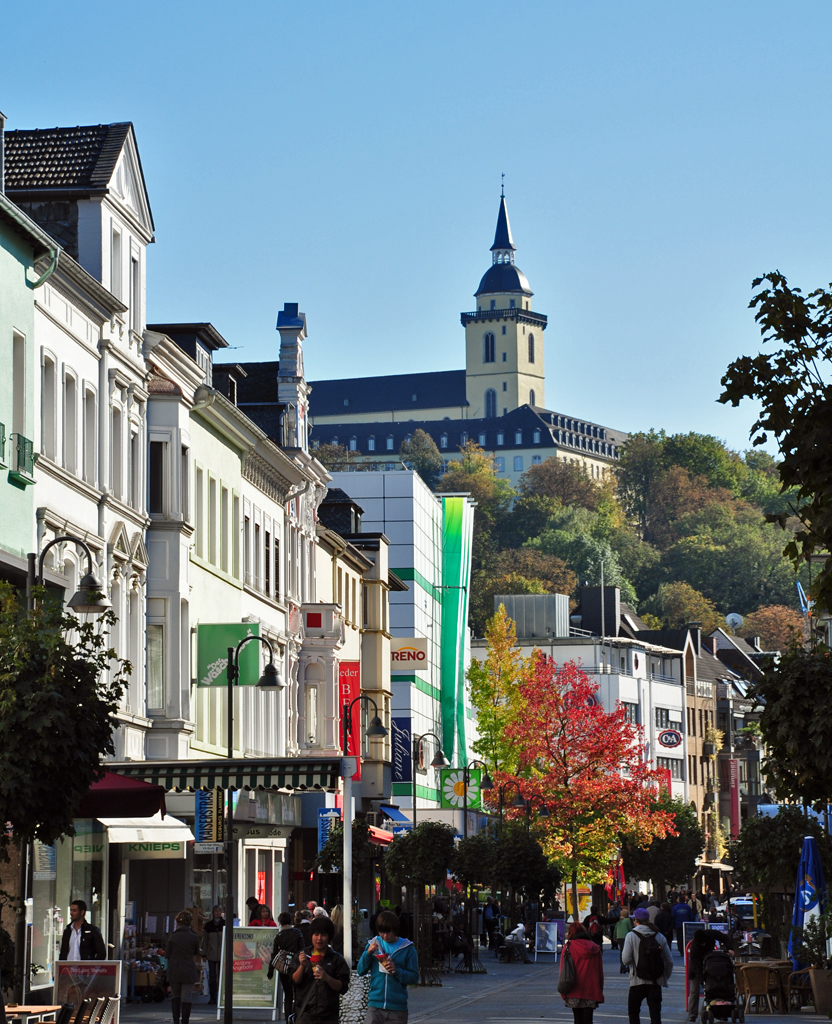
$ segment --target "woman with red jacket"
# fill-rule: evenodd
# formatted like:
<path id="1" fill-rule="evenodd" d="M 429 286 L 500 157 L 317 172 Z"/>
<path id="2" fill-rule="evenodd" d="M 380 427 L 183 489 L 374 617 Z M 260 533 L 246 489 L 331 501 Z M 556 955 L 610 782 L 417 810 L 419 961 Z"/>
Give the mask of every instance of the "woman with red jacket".
<path id="1" fill-rule="evenodd" d="M 562 994 L 565 1004 L 572 1009 L 575 1024 L 592 1024 L 594 1008 L 604 1001 L 603 988 L 604 981 L 602 955 L 598 945 L 590 936 L 584 925 L 579 922 L 573 922 L 568 929 L 566 947 L 570 953 L 575 968 L 576 982 L 573 988 L 566 994 Z M 563 970 L 563 956 L 560 963 Z"/>

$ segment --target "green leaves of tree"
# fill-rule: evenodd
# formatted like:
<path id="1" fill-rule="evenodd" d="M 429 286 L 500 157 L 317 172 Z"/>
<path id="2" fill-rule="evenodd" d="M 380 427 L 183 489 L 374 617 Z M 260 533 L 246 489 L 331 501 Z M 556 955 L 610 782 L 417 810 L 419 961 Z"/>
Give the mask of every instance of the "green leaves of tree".
<path id="1" fill-rule="evenodd" d="M 657 886 L 677 883 L 695 875 L 695 858 L 701 855 L 705 845 L 705 835 L 698 821 L 696 812 L 679 798 L 672 799 L 663 792 L 661 797 L 654 802 L 655 807 L 667 811 L 673 815 L 673 828 L 677 835 L 668 834 L 660 838 L 654 838 L 648 847 L 643 849 L 625 840 L 622 850 L 622 859 L 628 876 L 650 880 Z"/>
<path id="2" fill-rule="evenodd" d="M 394 884 L 403 886 L 444 885 L 447 870 L 451 866 L 454 853 L 454 826 L 428 820 L 420 823 L 410 831 L 397 837 L 384 853 L 385 867 Z"/>
<path id="3" fill-rule="evenodd" d="M 811 816 L 807 816 L 799 806 L 783 805 L 775 817 L 758 815 L 744 820 L 738 839 L 731 848 L 731 861 L 741 885 L 766 892 L 772 889 L 793 887 L 804 836 L 813 835 L 816 839 L 826 879 L 832 878 L 832 847 L 819 821 Z"/>

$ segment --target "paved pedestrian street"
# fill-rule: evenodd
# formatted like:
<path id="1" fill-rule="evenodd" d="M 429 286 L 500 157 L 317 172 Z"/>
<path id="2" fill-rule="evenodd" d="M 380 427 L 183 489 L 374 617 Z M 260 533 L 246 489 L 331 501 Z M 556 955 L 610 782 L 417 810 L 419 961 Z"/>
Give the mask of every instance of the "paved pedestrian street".
<path id="1" fill-rule="evenodd" d="M 488 973 L 484 975 L 448 974 L 442 976 L 443 986 L 410 989 L 409 1024 L 456 1024 L 537 1024 L 541 1021 L 554 1021 L 571 1024 L 572 1015 L 557 992 L 558 967 L 552 963 L 552 957 L 540 958 L 536 964 L 501 964 L 486 952 L 484 962 Z M 619 973 L 618 953 L 607 948 L 604 953 L 605 985 L 605 1002 L 594 1014 L 595 1024 L 616 1024 L 627 1019 L 628 977 Z M 680 1024 L 687 1020 L 684 995 L 684 969 L 681 958 L 674 952 L 674 971 L 663 997 L 663 1024 Z M 171 1024 L 170 1000 L 162 1004 L 125 1004 L 120 1015 L 125 1024 Z M 216 1008 L 195 1003 L 191 1019 L 194 1024 L 208 1024 L 216 1019 Z M 753 1014 L 747 1016 L 749 1022 L 756 1020 L 770 1024 L 795 1024 L 796 1015 Z M 247 1024 L 267 1024 L 271 1017 L 249 1011 L 235 1011 L 234 1018 Z M 819 1021 L 827 1018 L 804 1011 L 799 1018 Z M 641 1015 L 642 1024 L 650 1024 L 645 1003 Z"/>

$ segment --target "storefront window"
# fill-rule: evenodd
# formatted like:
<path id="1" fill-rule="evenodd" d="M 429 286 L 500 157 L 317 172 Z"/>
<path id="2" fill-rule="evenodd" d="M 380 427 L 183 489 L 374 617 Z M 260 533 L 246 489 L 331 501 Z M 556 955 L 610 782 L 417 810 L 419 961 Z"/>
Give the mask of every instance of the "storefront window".
<path id="1" fill-rule="evenodd" d="M 32 968 L 31 989 L 38 989 L 53 986 L 53 966 L 59 952 L 60 939 L 65 924 L 62 909 L 58 906 L 57 891 L 57 851 L 55 845 L 45 845 L 36 840 L 33 844 L 32 857 L 31 926 L 28 930 L 30 942 L 29 955 Z"/>
<path id="2" fill-rule="evenodd" d="M 86 902 L 87 908 L 87 920 L 100 929 L 106 936 L 106 929 L 102 919 L 102 898 L 105 882 L 104 874 L 107 839 L 105 827 L 96 819 L 75 819 L 76 836 L 72 839 L 73 847 L 72 881 L 70 898 L 67 903 L 78 898 Z"/>

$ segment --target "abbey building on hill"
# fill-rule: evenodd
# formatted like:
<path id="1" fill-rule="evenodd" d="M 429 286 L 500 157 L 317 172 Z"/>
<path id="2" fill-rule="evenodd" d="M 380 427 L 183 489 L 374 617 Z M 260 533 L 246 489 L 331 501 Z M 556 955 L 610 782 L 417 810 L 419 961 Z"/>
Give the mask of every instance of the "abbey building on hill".
<path id="1" fill-rule="evenodd" d="M 549 323 L 546 315 L 533 310 L 530 283 L 515 262 L 515 253 L 505 199 L 501 196 L 490 267 L 483 276 L 475 293 L 476 308 L 460 314 L 465 333 L 465 369 L 315 381 L 310 382 L 309 410 L 312 445 L 335 442 L 354 452 L 359 459 L 391 470 L 400 466 L 399 449 L 418 427 L 428 433 L 448 460 L 459 457 L 459 448 L 471 439 L 495 456 L 498 474 L 514 483 L 532 465 L 553 457 L 581 464 L 592 478 L 602 478 L 615 463 L 626 433 L 548 408 L 545 397 L 544 333 Z M 258 423 L 278 407 L 276 362 L 242 363 L 238 402 Z"/>

